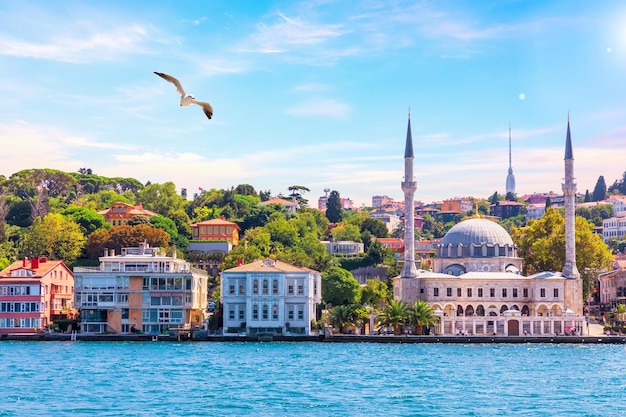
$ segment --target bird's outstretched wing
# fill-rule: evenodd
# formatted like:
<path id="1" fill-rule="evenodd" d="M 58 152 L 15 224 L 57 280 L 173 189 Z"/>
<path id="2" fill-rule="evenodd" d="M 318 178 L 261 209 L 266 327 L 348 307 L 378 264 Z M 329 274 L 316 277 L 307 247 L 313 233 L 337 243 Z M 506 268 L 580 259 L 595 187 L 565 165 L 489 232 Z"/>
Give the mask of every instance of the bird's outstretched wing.
<path id="1" fill-rule="evenodd" d="M 207 119 L 211 119 L 213 114 L 213 109 L 211 105 L 207 102 L 198 101 L 196 100 L 192 100 L 192 103 L 199 105 L 203 108 L 203 109 L 204 114 L 209 118 Z"/>
<path id="2" fill-rule="evenodd" d="M 181 96 L 181 98 L 184 98 L 186 94 L 179 80 L 176 78 L 170 75 L 163 73 L 157 72 L 153 72 L 157 75 L 169 82 L 173 83 L 176 87 L 178 92 Z"/>

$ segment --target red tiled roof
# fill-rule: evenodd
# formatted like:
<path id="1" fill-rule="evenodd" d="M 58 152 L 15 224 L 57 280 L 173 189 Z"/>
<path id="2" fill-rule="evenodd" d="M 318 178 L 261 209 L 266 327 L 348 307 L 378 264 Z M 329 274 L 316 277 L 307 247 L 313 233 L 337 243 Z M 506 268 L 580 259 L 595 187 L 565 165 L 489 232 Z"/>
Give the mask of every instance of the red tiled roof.
<path id="1" fill-rule="evenodd" d="M 241 230 L 239 226 L 236 223 L 232 222 L 222 219 L 209 219 L 211 220 L 207 220 L 191 224 L 192 228 L 194 226 L 229 226 L 234 227 L 238 230 Z"/>
<path id="2" fill-rule="evenodd" d="M 299 204 L 298 203 L 280 198 L 271 198 L 271 199 L 259 203 L 259 205 L 279 204 L 285 206 L 291 207 L 292 206 L 296 206 Z"/>
<path id="3" fill-rule="evenodd" d="M 24 266 L 24 260 L 19 260 L 13 263 L 6 268 L 0 272 L 0 279 L 8 277 L 13 278 L 17 277 L 11 277 L 11 271 L 15 270 L 24 269 L 33 271 L 33 277 L 40 277 L 46 275 L 50 271 L 61 264 L 63 264 L 64 267 L 70 274 L 71 272 L 67 266 L 62 261 L 58 260 L 53 261 L 40 258 L 38 268 L 32 268 L 32 260 L 28 259 L 26 262 L 26 266 Z"/>

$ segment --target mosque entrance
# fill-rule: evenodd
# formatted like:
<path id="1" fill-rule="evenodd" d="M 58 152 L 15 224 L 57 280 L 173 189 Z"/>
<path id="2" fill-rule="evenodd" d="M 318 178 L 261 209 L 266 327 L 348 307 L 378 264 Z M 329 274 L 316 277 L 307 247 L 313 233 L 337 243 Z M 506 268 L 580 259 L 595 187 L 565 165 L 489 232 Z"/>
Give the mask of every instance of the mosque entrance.
<path id="1" fill-rule="evenodd" d="M 519 321 L 517 320 L 509 320 L 508 323 L 508 336 L 518 336 L 520 335 L 519 330 Z"/>

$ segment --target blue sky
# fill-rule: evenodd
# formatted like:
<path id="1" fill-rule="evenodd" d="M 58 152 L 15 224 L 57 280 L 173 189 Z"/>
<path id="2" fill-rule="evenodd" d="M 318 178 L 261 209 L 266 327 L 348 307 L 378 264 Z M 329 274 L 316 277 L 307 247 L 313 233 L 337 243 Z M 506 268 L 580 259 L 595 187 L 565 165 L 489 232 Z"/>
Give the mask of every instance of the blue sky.
<path id="1" fill-rule="evenodd" d="M 495 191 L 504 193 L 508 162 L 508 127 L 511 122 L 514 171 L 518 194 L 561 190 L 567 117 L 570 113 L 578 191 L 592 190 L 601 174 L 609 186 L 626 171 L 626 3 L 617 2 L 551 1 L 315 1 L 207 1 L 199 2 L 119 1 L 96 2 L 0 1 L 0 175 L 8 176 L 22 169 L 48 167 L 72 172 L 86 166 L 99 175 L 131 177 L 155 183 L 170 181 L 192 194 L 200 188 L 227 188 L 244 183 L 279 195 L 292 185 L 305 185 L 313 207 L 326 188 L 369 206 L 372 195 L 386 195 L 402 200 L 403 155 L 409 106 L 415 153 L 416 200 L 427 202 L 458 196 L 488 197 Z M 208 121 L 198 106 L 180 108 L 175 87 L 156 76 L 153 70 L 178 76 L 187 92 L 214 105 L 214 118 Z"/>

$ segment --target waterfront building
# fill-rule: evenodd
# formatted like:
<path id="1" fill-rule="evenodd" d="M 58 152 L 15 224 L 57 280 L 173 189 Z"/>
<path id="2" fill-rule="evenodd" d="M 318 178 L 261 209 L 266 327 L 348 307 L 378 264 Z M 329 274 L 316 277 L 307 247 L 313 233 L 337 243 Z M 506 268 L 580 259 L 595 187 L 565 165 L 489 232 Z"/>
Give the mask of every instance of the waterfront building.
<path id="1" fill-rule="evenodd" d="M 31 334 L 52 324 L 57 320 L 72 319 L 76 316 L 76 311 L 73 307 L 74 277 L 71 271 L 62 260 L 52 261 L 44 257 L 26 258 L 13 263 L 0 272 L 0 334 L 27 333 Z"/>
<path id="2" fill-rule="evenodd" d="M 139 216 L 151 217 L 157 215 L 157 213 L 144 209 L 142 203 L 140 202 L 136 205 L 134 205 L 122 202 L 116 202 L 107 209 L 97 212 L 104 216 L 105 220 L 115 226 L 119 226 L 126 225 L 130 219 Z"/>
<path id="3" fill-rule="evenodd" d="M 202 326 L 205 318 L 204 313 L 207 307 L 207 275 L 205 271 L 192 269 L 188 262 L 177 258 L 175 253 L 170 257 L 158 248 L 152 248 L 145 242 L 138 247 L 122 248 L 122 253 L 117 255 L 112 250 L 99 258 L 100 267 L 75 267 L 75 305 L 80 311 L 81 331 L 91 333 L 129 333 L 140 331 L 147 333 L 162 333 L 171 328 Z"/>
<path id="4" fill-rule="evenodd" d="M 582 283 L 575 264 L 574 201 L 576 185 L 573 181 L 573 157 L 568 119 L 565 159 L 565 181 L 563 185 L 566 219 L 566 265 L 563 272 L 542 272 L 529 276 L 522 276 L 522 259 L 517 256 L 517 248 L 507 231 L 494 221 L 483 218 L 472 218 L 459 223 L 451 228 L 436 248 L 438 256 L 432 260 L 432 270 L 419 269 L 414 277 L 407 277 L 404 273 L 393 279 L 394 299 L 411 303 L 420 300 L 429 302 L 440 320 L 435 332 L 442 335 L 465 334 L 483 335 L 560 334 L 582 330 L 584 321 L 582 303 Z M 413 230 L 405 233 L 405 240 L 413 236 Z"/>
<path id="5" fill-rule="evenodd" d="M 626 257 L 617 255 L 614 261 L 612 270 L 601 274 L 598 276 L 601 308 L 606 311 L 612 310 L 617 304 L 626 304 Z"/>
<path id="6" fill-rule="evenodd" d="M 321 273 L 310 269 L 294 266 L 278 260 L 266 259 L 242 265 L 223 271 L 221 277 L 221 297 L 223 305 L 224 334 L 245 332 L 250 335 L 267 333 L 276 334 L 290 334 L 307 335 L 311 334 L 311 321 L 315 319 L 316 306 L 321 303 Z"/>

